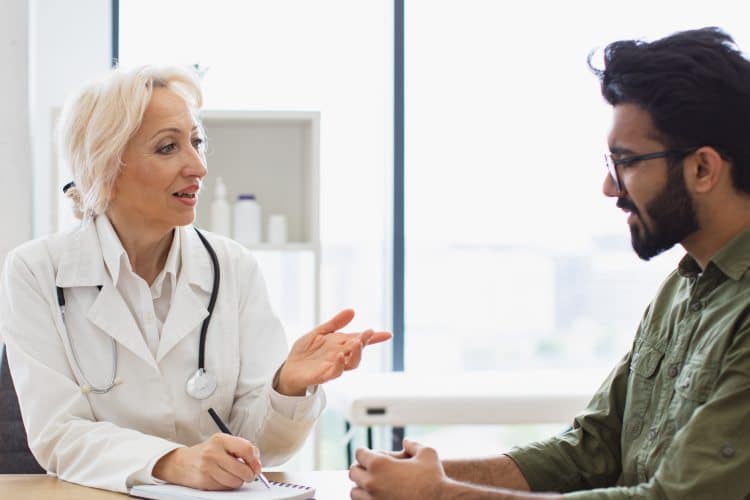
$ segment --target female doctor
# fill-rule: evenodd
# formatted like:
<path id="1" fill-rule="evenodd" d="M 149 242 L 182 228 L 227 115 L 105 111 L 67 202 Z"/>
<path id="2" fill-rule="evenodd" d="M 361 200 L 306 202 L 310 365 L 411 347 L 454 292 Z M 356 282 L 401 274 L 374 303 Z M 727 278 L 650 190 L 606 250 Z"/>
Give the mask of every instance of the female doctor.
<path id="1" fill-rule="evenodd" d="M 195 210 L 206 171 L 203 130 L 197 116 L 203 98 L 195 74 L 179 68 L 145 67 L 129 71 L 115 70 L 103 80 L 90 85 L 65 106 L 59 131 L 60 153 L 72 168 L 75 184 L 68 189 L 84 222 L 75 230 L 26 243 L 7 255 L 0 293 L 0 325 L 32 452 L 45 469 L 68 481 L 123 492 L 132 485 L 164 481 L 204 489 L 231 489 L 255 478 L 263 465 L 282 463 L 299 448 L 326 404 L 320 385 L 359 365 L 363 346 L 391 338 L 388 332 L 339 333 L 354 315 L 347 309 L 297 340 L 288 353 L 281 324 L 271 311 L 259 267 L 247 250 L 231 240 L 192 227 Z M 214 409 L 234 435 L 220 434 L 207 409 Z"/>

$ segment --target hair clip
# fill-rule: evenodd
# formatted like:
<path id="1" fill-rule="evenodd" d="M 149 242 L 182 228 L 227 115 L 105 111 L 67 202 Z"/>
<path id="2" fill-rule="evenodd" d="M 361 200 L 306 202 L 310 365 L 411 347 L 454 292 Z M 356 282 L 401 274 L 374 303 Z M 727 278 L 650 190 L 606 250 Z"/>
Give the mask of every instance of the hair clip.
<path id="1" fill-rule="evenodd" d="M 65 194 L 70 188 L 75 187 L 75 183 L 74 181 L 70 181 L 62 187 L 62 192 Z"/>

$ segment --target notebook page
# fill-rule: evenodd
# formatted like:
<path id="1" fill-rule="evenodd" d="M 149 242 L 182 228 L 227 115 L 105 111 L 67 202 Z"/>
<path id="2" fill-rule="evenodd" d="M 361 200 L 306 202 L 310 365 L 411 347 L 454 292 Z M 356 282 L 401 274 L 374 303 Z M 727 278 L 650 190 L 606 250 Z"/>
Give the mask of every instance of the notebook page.
<path id="1" fill-rule="evenodd" d="M 271 488 L 270 490 L 258 481 L 246 483 L 240 489 L 225 491 L 204 491 L 171 484 L 153 485 L 144 485 L 136 486 L 130 489 L 130 495 L 143 498 L 159 500 L 247 500 L 306 500 L 314 497 L 315 490 L 307 486 L 289 483 L 270 482 Z"/>

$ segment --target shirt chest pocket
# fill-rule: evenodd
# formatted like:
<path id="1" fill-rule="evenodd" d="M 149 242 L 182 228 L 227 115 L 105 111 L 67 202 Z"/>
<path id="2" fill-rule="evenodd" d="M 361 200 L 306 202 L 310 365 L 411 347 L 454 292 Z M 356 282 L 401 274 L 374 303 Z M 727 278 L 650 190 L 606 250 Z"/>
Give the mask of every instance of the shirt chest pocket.
<path id="1" fill-rule="evenodd" d="M 703 403 L 707 400 L 716 378 L 718 367 L 715 363 L 711 364 L 706 363 L 701 359 L 693 359 L 688 362 L 681 372 L 675 384 L 675 391 L 682 397 L 699 403 Z"/>
<path id="2" fill-rule="evenodd" d="M 694 356 L 687 361 L 676 379 L 674 388 L 675 394 L 671 407 L 673 417 L 678 428 L 684 426 L 697 408 L 707 401 L 710 395 L 718 374 L 718 364 L 706 362 L 704 357 Z"/>
<path id="3" fill-rule="evenodd" d="M 629 430 L 631 437 L 640 433 L 640 423 L 647 411 L 652 398 L 655 378 L 664 357 L 663 351 L 648 344 L 644 344 L 633 354 L 630 366 L 629 386 L 626 404 L 626 414 L 633 423 L 634 428 Z"/>

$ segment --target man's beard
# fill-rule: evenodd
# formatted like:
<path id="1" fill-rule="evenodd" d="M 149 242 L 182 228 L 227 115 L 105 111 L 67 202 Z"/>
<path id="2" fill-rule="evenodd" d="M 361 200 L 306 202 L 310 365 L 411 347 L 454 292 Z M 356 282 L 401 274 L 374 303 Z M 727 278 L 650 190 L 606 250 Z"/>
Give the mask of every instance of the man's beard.
<path id="1" fill-rule="evenodd" d="M 668 171 L 667 183 L 663 190 L 646 206 L 645 210 L 651 220 L 651 228 L 647 227 L 645 220 L 641 216 L 637 208 L 630 200 L 623 198 L 618 199 L 617 206 L 632 211 L 640 220 L 640 225 L 630 225 L 632 247 L 638 256 L 643 260 L 647 260 L 671 248 L 699 229 L 695 208 L 686 187 L 682 169 L 677 166 L 669 166 Z"/>

